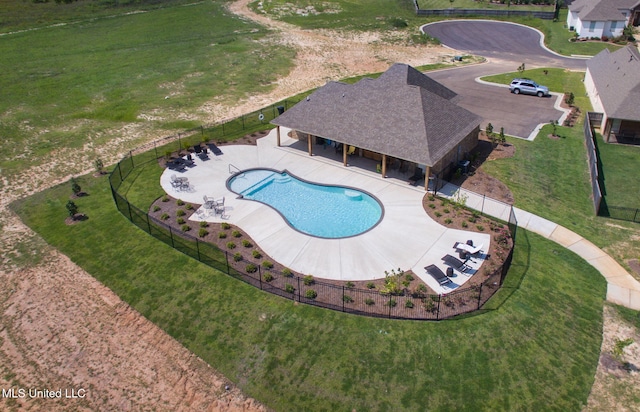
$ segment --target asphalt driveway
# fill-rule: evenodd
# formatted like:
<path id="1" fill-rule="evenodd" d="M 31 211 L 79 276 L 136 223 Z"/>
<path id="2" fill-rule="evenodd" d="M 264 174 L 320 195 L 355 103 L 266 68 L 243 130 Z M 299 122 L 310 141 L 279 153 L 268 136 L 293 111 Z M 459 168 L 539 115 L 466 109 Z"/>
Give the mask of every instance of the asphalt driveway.
<path id="1" fill-rule="evenodd" d="M 429 73 L 429 76 L 448 87 L 459 95 L 459 105 L 483 118 L 481 129 L 491 122 L 497 132 L 503 126 L 505 134 L 525 138 L 534 138 L 538 127 L 553 120 L 561 120 L 563 112 L 554 108 L 558 100 L 557 96 L 542 98 L 532 96 L 511 94 L 507 88 L 479 83 L 476 78 L 493 74 L 516 71 L 518 66 L 523 62 L 528 67 L 560 67 L 575 70 L 585 70 L 585 60 L 561 57 L 541 46 L 541 36 L 539 32 L 527 27 L 504 22 L 465 20 L 439 22 L 423 26 L 421 30 L 430 35 L 439 38 L 442 43 L 462 54 L 472 54 L 487 57 L 489 63 Z M 533 79 L 544 85 L 544 78 Z"/>

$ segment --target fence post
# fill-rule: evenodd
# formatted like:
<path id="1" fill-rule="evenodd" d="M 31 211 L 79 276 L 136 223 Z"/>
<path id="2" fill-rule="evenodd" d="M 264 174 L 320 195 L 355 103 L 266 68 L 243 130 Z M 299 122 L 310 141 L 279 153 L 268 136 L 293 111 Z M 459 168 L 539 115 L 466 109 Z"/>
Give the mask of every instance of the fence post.
<path id="1" fill-rule="evenodd" d="M 261 268 L 259 264 L 257 267 L 258 268 L 259 280 L 260 287 L 261 291 L 263 288 L 262 281 Z"/>
<path id="2" fill-rule="evenodd" d="M 389 296 L 389 300 L 388 304 L 389 308 L 388 317 L 391 318 L 391 312 L 392 304 L 391 306 L 392 296 L 393 296 L 390 292 Z"/>
<path id="3" fill-rule="evenodd" d="M 478 295 L 478 301 L 477 308 L 479 311 L 480 307 L 481 301 L 481 296 L 483 283 L 481 283 L 479 288 Z"/>
<path id="4" fill-rule="evenodd" d="M 440 309 L 441 295 L 438 295 L 438 302 L 437 311 L 436 320 L 439 320 Z"/>
<path id="5" fill-rule="evenodd" d="M 230 275 L 230 270 L 228 257 L 228 253 L 229 252 L 225 251 L 225 258 L 227 271 L 227 275 Z"/>
<path id="6" fill-rule="evenodd" d="M 196 239 L 196 248 L 197 252 L 198 260 L 199 261 L 201 262 L 201 257 L 199 247 L 199 243 L 200 243 L 198 239 L 196 237 L 195 241 Z"/>
<path id="7" fill-rule="evenodd" d="M 157 159 L 159 158 L 157 150 L 157 143 L 158 142 L 154 141 L 154 146 L 155 158 Z"/>
<path id="8" fill-rule="evenodd" d="M 171 241 L 172 248 L 176 249 L 175 248 L 175 247 L 173 235 L 173 231 L 171 227 L 169 226 L 170 237 Z"/>
<path id="9" fill-rule="evenodd" d="M 151 229 L 149 217 L 148 213 L 146 214 L 145 215 L 147 219 L 148 231 L 149 234 L 151 234 Z"/>
<path id="10" fill-rule="evenodd" d="M 242 129 L 245 130 L 245 122 L 244 115 L 241 115 L 242 125 Z"/>
<path id="11" fill-rule="evenodd" d="M 342 311 L 345 312 L 345 287 L 343 284 L 342 289 Z"/>
<path id="12" fill-rule="evenodd" d="M 120 178 L 120 183 L 122 183 L 124 179 L 123 180 L 120 164 L 121 163 L 120 161 L 117 165 L 118 170 Z"/>
<path id="13" fill-rule="evenodd" d="M 638 215 L 638 210 L 640 209 L 636 209 L 635 214 L 633 220 L 633 222 L 636 222 L 636 219 Z"/>
<path id="14" fill-rule="evenodd" d="M 297 288 L 298 302 L 300 302 L 300 278 L 301 277 L 297 276 Z"/>

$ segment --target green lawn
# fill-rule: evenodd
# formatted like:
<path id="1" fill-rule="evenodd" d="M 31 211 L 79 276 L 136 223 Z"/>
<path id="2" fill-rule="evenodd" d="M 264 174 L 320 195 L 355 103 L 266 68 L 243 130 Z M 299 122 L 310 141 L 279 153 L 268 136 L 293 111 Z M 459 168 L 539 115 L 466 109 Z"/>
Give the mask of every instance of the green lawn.
<path id="1" fill-rule="evenodd" d="M 606 285 L 599 273 L 571 252 L 528 232 L 519 231 L 513 265 L 502 290 L 491 300 L 483 314 L 436 323 L 364 318 L 298 304 L 263 292 L 209 268 L 177 252 L 136 228 L 115 210 L 106 178 L 82 177 L 78 182 L 90 195 L 75 201 L 90 219 L 72 226 L 64 225 L 65 205 L 71 191 L 68 183 L 31 196 L 12 206 L 25 222 L 54 246 L 239 386 L 242 390 L 277 410 L 442 410 L 580 410 L 588 397 L 599 356 L 602 326 L 601 314 Z M 134 188 L 147 187 L 147 195 L 128 193 L 130 199 L 145 202 L 158 193 L 150 182 L 160 169 L 152 162 L 135 177 Z"/>
<path id="2" fill-rule="evenodd" d="M 634 178 L 637 173 L 640 156 L 640 148 L 631 146 L 624 146 L 613 144 L 607 144 L 603 142 L 602 138 L 599 134 L 598 149 L 601 161 L 603 165 L 603 174 L 605 195 L 606 201 L 608 206 L 626 207 L 635 209 L 640 207 L 640 182 Z"/>
<path id="3" fill-rule="evenodd" d="M 142 130 L 140 140 L 148 139 L 149 133 L 161 136 L 200 125 L 196 119 L 211 115 L 200 107 L 205 102 L 215 100 L 221 104 L 232 104 L 252 93 L 266 92 L 274 87 L 273 82 L 287 73 L 292 65 L 293 50 L 268 42 L 269 32 L 263 27 L 229 15 L 219 2 L 201 2 L 186 6 L 167 7 L 143 13 L 85 20 L 79 23 L 10 35 L 0 37 L 0 90 L 1 135 L 0 148 L 3 154 L 0 165 L 4 174 L 14 174 L 47 160 L 52 151 L 83 150 L 83 156 L 90 156 L 94 147 L 104 146 L 118 136 L 119 130 L 126 125 Z"/>

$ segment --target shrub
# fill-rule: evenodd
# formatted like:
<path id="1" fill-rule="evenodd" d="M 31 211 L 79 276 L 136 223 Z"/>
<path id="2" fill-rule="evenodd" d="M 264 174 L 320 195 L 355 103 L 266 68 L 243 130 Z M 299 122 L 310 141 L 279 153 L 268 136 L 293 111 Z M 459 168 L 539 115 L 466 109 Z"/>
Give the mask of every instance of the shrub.
<path id="1" fill-rule="evenodd" d="M 435 304 L 433 300 L 429 299 L 426 299 L 424 303 L 425 310 L 428 312 L 433 312 L 435 309 Z"/>
<path id="2" fill-rule="evenodd" d="M 235 230 L 232 232 L 232 236 L 236 238 L 238 238 L 242 236 L 241 232 L 237 230 Z"/>
<path id="3" fill-rule="evenodd" d="M 443 212 L 448 214 L 449 212 L 450 214 L 450 209 L 446 208 L 445 209 L 444 207 Z"/>
<path id="4" fill-rule="evenodd" d="M 365 302 L 365 304 L 369 306 L 374 305 L 375 301 L 371 298 L 366 298 L 364 302 Z"/>
<path id="5" fill-rule="evenodd" d="M 255 264 L 251 263 L 250 263 L 246 265 L 245 270 L 248 273 L 253 273 L 257 272 L 258 268 Z"/>
<path id="6" fill-rule="evenodd" d="M 292 277 L 293 275 L 292 271 L 288 268 L 284 268 L 282 271 L 282 275 L 285 277 Z"/>
<path id="7" fill-rule="evenodd" d="M 233 256 L 234 261 L 237 262 L 242 261 L 243 259 L 242 253 L 236 252 Z"/>
<path id="8" fill-rule="evenodd" d="M 345 286 L 348 288 L 352 288 L 356 285 L 353 282 L 349 281 L 345 283 Z"/>
<path id="9" fill-rule="evenodd" d="M 304 275 L 303 281 L 304 285 L 308 286 L 313 284 L 314 283 L 314 279 L 312 275 L 306 275 L 305 277 Z"/>
<path id="10" fill-rule="evenodd" d="M 249 240 L 245 239 L 242 241 L 242 245 L 247 248 L 254 246 L 252 244 Z"/>
<path id="11" fill-rule="evenodd" d="M 78 212 L 78 208 L 76 204 L 73 201 L 69 200 L 66 205 L 66 208 L 68 212 L 69 216 L 73 218 Z"/>
<path id="12" fill-rule="evenodd" d="M 434 203 L 430 203 L 428 206 L 429 208 L 434 209 L 436 208 L 436 205 Z"/>
<path id="13" fill-rule="evenodd" d="M 375 289 L 376 286 L 375 285 L 373 282 L 368 282 L 366 285 L 367 288 L 370 289 Z"/>
<path id="14" fill-rule="evenodd" d="M 176 203 L 178 206 L 182 206 L 186 203 L 183 200 L 179 199 L 177 199 Z"/>
<path id="15" fill-rule="evenodd" d="M 391 18 L 389 22 L 394 28 L 404 28 L 408 27 L 408 22 L 402 18 L 394 17 L 395 18 Z"/>
<path id="16" fill-rule="evenodd" d="M 385 306 L 394 307 L 398 304 L 397 303 L 395 299 L 391 299 L 385 303 Z"/>
<path id="17" fill-rule="evenodd" d="M 454 221 L 450 218 L 447 218 L 444 220 L 445 224 L 450 224 Z"/>
<path id="18" fill-rule="evenodd" d="M 80 186 L 77 182 L 75 178 L 72 178 L 71 181 L 71 187 L 73 194 L 77 195 L 82 191 Z"/>
<path id="19" fill-rule="evenodd" d="M 170 216 L 166 213 L 163 213 L 160 217 L 161 220 L 165 220 L 169 219 Z"/>
<path id="20" fill-rule="evenodd" d="M 158 211 L 162 209 L 157 205 L 154 205 L 153 210 L 153 212 L 157 212 Z"/>
<path id="21" fill-rule="evenodd" d="M 192 204 L 186 204 L 185 208 L 188 210 L 193 210 L 193 208 L 194 208 Z"/>
<path id="22" fill-rule="evenodd" d="M 200 228 L 198 234 L 199 237 L 202 238 L 206 236 L 207 236 L 208 232 L 205 228 Z"/>
<path id="23" fill-rule="evenodd" d="M 227 236 L 226 232 L 219 232 L 218 234 L 218 238 L 221 239 L 223 239 L 227 237 Z"/>
<path id="24" fill-rule="evenodd" d="M 263 261 L 262 263 L 262 267 L 265 269 L 272 269 L 274 265 L 273 264 L 272 262 L 268 261 Z"/>
<path id="25" fill-rule="evenodd" d="M 262 257 L 261 253 L 257 250 L 253 250 L 252 252 L 252 256 L 257 259 L 260 259 Z"/>
<path id="26" fill-rule="evenodd" d="M 271 282 L 274 278 L 274 277 L 270 272 L 266 272 L 263 277 L 264 281 L 269 282 Z"/>
<path id="27" fill-rule="evenodd" d="M 466 221 L 462 221 L 461 225 L 463 228 L 467 228 L 468 226 L 467 222 Z"/>
<path id="28" fill-rule="evenodd" d="M 413 302 L 411 300 L 407 300 L 405 303 L 405 307 L 408 308 L 413 308 L 414 306 Z"/>
<path id="29" fill-rule="evenodd" d="M 295 289 L 293 285 L 289 283 L 287 283 L 285 284 L 285 288 L 284 290 L 289 293 L 294 293 Z"/>
<path id="30" fill-rule="evenodd" d="M 164 195 L 161 200 L 163 202 L 168 202 L 170 200 L 168 196 L 169 195 Z"/>
<path id="31" fill-rule="evenodd" d="M 181 226 L 181 230 L 184 232 L 188 232 L 187 231 L 191 230 L 190 226 L 186 224 L 184 224 Z"/>
<path id="32" fill-rule="evenodd" d="M 443 215 L 439 212 L 435 212 L 435 216 L 437 217 L 441 217 Z"/>
<path id="33" fill-rule="evenodd" d="M 181 217 L 179 216 L 183 216 L 187 213 L 182 209 L 178 209 L 176 212 L 176 216 Z"/>
<path id="34" fill-rule="evenodd" d="M 316 291 L 312 289 L 307 289 L 305 293 L 305 297 L 309 299 L 314 299 L 317 297 L 317 293 Z"/>
<path id="35" fill-rule="evenodd" d="M 237 245 L 233 242 L 227 242 L 226 246 L 227 246 L 228 249 L 234 249 L 236 246 Z"/>
<path id="36" fill-rule="evenodd" d="M 352 303 L 354 300 L 351 296 L 347 295 L 343 295 L 343 302 L 348 303 Z"/>
<path id="37" fill-rule="evenodd" d="M 96 171 L 97 172 L 101 174 L 103 173 L 104 165 L 103 161 L 99 158 L 96 158 L 95 162 L 94 160 L 94 164 Z"/>
<path id="38" fill-rule="evenodd" d="M 181 225 L 184 224 L 185 224 L 185 219 L 181 217 L 177 219 L 177 223 Z"/>
<path id="39" fill-rule="evenodd" d="M 201 228 L 205 228 L 209 226 L 208 222 L 204 221 L 201 221 L 199 224 L 199 225 Z"/>
<path id="40" fill-rule="evenodd" d="M 221 227 L 223 230 L 227 230 L 231 227 L 228 223 L 224 222 L 222 224 L 221 222 Z"/>
<path id="41" fill-rule="evenodd" d="M 428 196 L 428 200 L 430 201 L 434 201 L 435 200 L 435 196 L 433 194 L 429 194 Z"/>
<path id="42" fill-rule="evenodd" d="M 484 226 L 482 225 L 476 225 L 476 228 L 480 231 L 484 231 Z"/>

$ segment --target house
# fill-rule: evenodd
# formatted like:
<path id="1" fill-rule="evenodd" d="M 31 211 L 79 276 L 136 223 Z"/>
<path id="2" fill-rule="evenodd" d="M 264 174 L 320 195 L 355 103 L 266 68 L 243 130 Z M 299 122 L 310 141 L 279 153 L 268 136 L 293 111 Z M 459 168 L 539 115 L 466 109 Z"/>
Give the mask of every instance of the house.
<path id="1" fill-rule="evenodd" d="M 348 152 L 361 156 L 380 161 L 382 175 L 385 176 L 387 164 L 411 164 L 411 168 L 419 167 L 427 177 L 440 173 L 461 161 L 477 144 L 481 118 L 456 104 L 457 94 L 409 65 L 396 63 L 377 79 L 364 78 L 354 84 L 331 81 L 273 120 L 273 124 L 293 129 L 299 139 L 308 141 L 309 155 L 312 155 L 312 140 L 319 138 L 341 144 L 349 150 L 343 150 L 343 161 L 346 167 Z M 429 179 L 424 179 L 427 187 Z"/>
<path id="2" fill-rule="evenodd" d="M 606 48 L 587 62 L 587 68 L 584 83 L 594 110 L 604 113 L 600 128 L 605 141 L 629 141 L 634 142 L 640 138 L 640 53 L 636 47 L 628 46 L 612 53 Z"/>
<path id="3" fill-rule="evenodd" d="M 611 38 L 621 36 L 625 27 L 630 24 L 635 26 L 639 24 L 640 20 L 640 0 L 576 0 L 568 7 L 569 11 L 567 17 L 567 25 L 570 30 L 574 30 L 580 38 L 601 38 L 604 36 Z"/>

